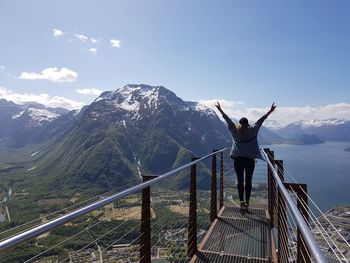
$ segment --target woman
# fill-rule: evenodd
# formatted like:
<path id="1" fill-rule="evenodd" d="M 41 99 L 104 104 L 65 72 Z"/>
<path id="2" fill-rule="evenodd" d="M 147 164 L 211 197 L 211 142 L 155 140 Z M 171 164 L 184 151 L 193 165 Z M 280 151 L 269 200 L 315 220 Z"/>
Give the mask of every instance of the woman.
<path id="1" fill-rule="evenodd" d="M 250 197 L 252 186 L 252 178 L 255 166 L 255 158 L 263 159 L 258 145 L 257 136 L 260 128 L 266 118 L 275 110 L 276 106 L 272 103 L 270 110 L 257 121 L 254 126 L 250 126 L 247 118 L 244 117 L 239 120 L 239 124 L 237 127 L 232 121 L 222 110 L 218 101 L 216 106 L 227 123 L 233 138 L 232 148 L 229 156 L 234 159 L 234 167 L 236 172 L 238 184 L 237 185 L 240 201 L 240 212 L 243 214 L 248 211 Z M 245 188 L 244 185 L 244 171 L 245 173 Z M 244 189 L 245 191 L 245 203 L 244 200 Z"/>

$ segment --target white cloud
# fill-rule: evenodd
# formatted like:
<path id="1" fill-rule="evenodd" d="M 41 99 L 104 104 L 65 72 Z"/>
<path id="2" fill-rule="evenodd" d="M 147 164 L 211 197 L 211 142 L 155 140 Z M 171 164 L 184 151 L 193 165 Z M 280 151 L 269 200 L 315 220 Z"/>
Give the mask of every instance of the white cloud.
<path id="1" fill-rule="evenodd" d="M 87 36 L 80 34 L 75 34 L 74 36 L 78 39 L 84 42 L 88 40 L 89 38 Z"/>
<path id="2" fill-rule="evenodd" d="M 99 89 L 93 88 L 87 88 L 83 89 L 79 89 L 75 90 L 78 92 L 76 93 L 87 95 L 100 95 L 103 91 Z"/>
<path id="3" fill-rule="evenodd" d="M 63 31 L 62 31 L 58 29 L 53 29 L 53 35 L 56 37 L 60 37 L 64 35 Z"/>
<path id="4" fill-rule="evenodd" d="M 3 70 L 7 69 L 6 68 L 4 65 L 0 65 L 0 69 Z"/>
<path id="5" fill-rule="evenodd" d="M 0 98 L 6 98 L 4 96 L 8 95 L 10 92 L 13 92 L 9 90 L 4 87 L 1 87 L 0 85 Z"/>
<path id="6" fill-rule="evenodd" d="M 69 69 L 65 68 L 57 69 L 59 68 L 45 68 L 41 73 L 27 72 L 22 72 L 19 77 L 19 79 L 32 80 L 49 80 L 55 82 L 71 82 L 76 80 L 78 76 L 77 73 Z"/>
<path id="7" fill-rule="evenodd" d="M 93 54 L 95 55 L 97 51 L 97 48 L 90 48 L 89 51 Z"/>
<path id="8" fill-rule="evenodd" d="M 95 44 L 99 42 L 100 41 L 96 39 L 91 37 L 90 40 L 91 42 Z"/>
<path id="9" fill-rule="evenodd" d="M 275 120 L 283 124 L 287 124 L 293 122 L 301 120 L 311 121 L 312 120 L 323 120 L 333 118 L 341 119 L 350 120 L 350 104 L 344 103 L 338 103 L 336 104 L 331 104 L 323 106 L 312 107 L 308 106 L 302 107 L 277 107 L 275 112 L 271 115 L 271 119 Z M 264 109 L 268 111 L 268 108 Z"/>
<path id="10" fill-rule="evenodd" d="M 307 121 L 318 120 L 322 120 L 334 118 L 341 119 L 350 120 L 350 104 L 346 103 L 339 103 L 335 104 L 331 104 L 322 106 L 313 107 L 309 106 L 297 107 L 285 107 L 277 105 L 276 110 L 269 117 L 267 122 L 265 122 L 275 126 L 280 126 L 282 127 L 290 123 L 297 122 L 302 120 Z M 221 115 L 216 109 L 214 105 L 217 101 L 221 104 L 222 109 L 224 110 L 226 114 L 232 118 L 239 119 L 242 117 L 247 117 L 251 123 L 257 120 L 269 110 L 270 106 L 263 108 L 248 108 L 241 110 L 236 106 L 243 104 L 243 102 L 229 101 L 224 100 L 200 100 L 199 102 L 215 110 L 220 118 Z"/>
<path id="11" fill-rule="evenodd" d="M 16 93 L 11 90 L 7 89 L 4 87 L 0 87 L 0 97 L 9 101 L 12 101 L 18 104 L 22 104 L 30 102 L 36 102 L 44 105 L 50 107 L 62 107 L 70 110 L 74 109 L 78 109 L 82 108 L 85 104 L 84 102 L 75 101 L 64 97 L 56 96 L 51 97 L 49 94 L 36 94 L 26 93 L 20 94 L 22 93 Z"/>
<path id="12" fill-rule="evenodd" d="M 121 41 L 116 39 L 110 39 L 110 42 L 113 48 L 114 47 L 120 48 L 121 46 Z"/>
<path id="13" fill-rule="evenodd" d="M 245 103 L 241 101 L 231 101 L 220 99 L 213 99 L 211 100 L 199 100 L 199 104 L 200 103 L 207 106 L 208 107 L 214 109 L 218 115 L 218 116 L 222 116 L 221 115 L 218 111 L 215 106 L 216 103 L 219 102 L 223 110 L 224 108 L 226 113 L 226 114 L 230 115 L 234 113 L 234 110 L 237 105 L 241 105 Z"/>

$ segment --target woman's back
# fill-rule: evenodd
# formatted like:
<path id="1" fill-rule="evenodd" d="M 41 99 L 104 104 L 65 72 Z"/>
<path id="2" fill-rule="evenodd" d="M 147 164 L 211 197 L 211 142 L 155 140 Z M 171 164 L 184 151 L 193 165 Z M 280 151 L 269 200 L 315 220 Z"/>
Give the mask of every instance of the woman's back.
<path id="1" fill-rule="evenodd" d="M 233 158 L 240 156 L 246 157 L 254 159 L 255 158 L 263 159 L 260 152 L 258 144 L 257 136 L 261 125 L 259 125 L 255 124 L 254 126 L 245 128 L 243 129 L 239 129 L 239 128 L 232 131 L 231 132 L 233 139 L 233 141 L 230 155 L 232 159 Z"/>

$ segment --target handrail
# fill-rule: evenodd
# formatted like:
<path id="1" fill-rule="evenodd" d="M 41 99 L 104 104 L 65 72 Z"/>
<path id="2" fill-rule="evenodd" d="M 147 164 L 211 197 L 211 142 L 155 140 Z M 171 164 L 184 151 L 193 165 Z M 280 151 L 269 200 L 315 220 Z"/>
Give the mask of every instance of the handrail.
<path id="1" fill-rule="evenodd" d="M 284 186 L 275 169 L 264 150 L 261 151 L 271 170 L 274 178 L 275 179 L 283 197 L 285 198 L 286 202 L 290 208 L 292 214 L 295 218 L 298 226 L 312 255 L 316 263 L 324 263 L 328 262 L 321 251 L 312 234 L 295 204 L 292 199 L 288 192 Z"/>
<path id="2" fill-rule="evenodd" d="M 171 171 L 152 179 L 125 190 L 121 192 L 86 206 L 55 219 L 11 237 L 0 242 L 0 253 L 25 241 L 31 239 L 51 230 L 52 229 L 62 225 L 71 221 L 90 212 L 122 198 L 131 194 L 137 193 L 139 191 L 157 183 L 187 168 L 208 158 L 213 155 L 224 151 L 228 149 L 228 147 L 216 151 L 196 160 L 181 166 Z"/>

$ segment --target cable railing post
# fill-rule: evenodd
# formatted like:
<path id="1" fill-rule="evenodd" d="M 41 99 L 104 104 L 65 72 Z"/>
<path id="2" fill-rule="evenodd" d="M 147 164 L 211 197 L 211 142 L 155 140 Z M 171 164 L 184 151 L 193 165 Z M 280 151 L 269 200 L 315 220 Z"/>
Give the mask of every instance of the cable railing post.
<path id="1" fill-rule="evenodd" d="M 212 167 L 211 186 L 211 196 L 210 215 L 210 220 L 213 222 L 217 217 L 217 179 L 216 172 L 217 168 L 216 164 L 216 154 L 213 154 L 212 157 Z M 213 153 L 217 151 L 218 150 L 213 150 Z"/>
<path id="2" fill-rule="evenodd" d="M 278 205 L 277 210 L 278 208 L 277 214 L 278 236 L 278 258 L 279 262 L 283 262 L 289 258 L 288 251 L 288 233 L 286 217 L 286 204 L 280 189 L 278 189 Z M 283 161 L 281 160 L 275 160 L 278 175 L 282 182 L 284 182 L 284 170 Z"/>
<path id="3" fill-rule="evenodd" d="M 274 208 L 275 202 L 274 198 L 275 194 L 275 185 L 273 177 L 271 168 L 268 165 L 267 167 L 268 193 L 268 210 L 270 215 L 271 223 L 271 227 L 275 226 L 274 225 Z M 266 150 L 265 148 L 268 157 L 273 166 L 274 164 L 274 154 L 268 147 Z"/>
<path id="4" fill-rule="evenodd" d="M 224 182 L 223 173 L 224 175 L 223 166 L 223 152 L 220 152 L 220 204 L 219 208 L 220 210 L 223 206 L 224 192 Z"/>
<path id="5" fill-rule="evenodd" d="M 140 262 L 143 263 L 147 263 L 151 262 L 151 222 L 150 218 L 151 214 L 150 209 L 150 186 L 147 187 L 143 189 L 142 190 L 142 196 L 141 217 L 141 224 L 140 245 Z M 145 182 L 155 177 L 147 176 L 143 176 L 143 182 Z"/>
<path id="6" fill-rule="evenodd" d="M 309 215 L 308 209 L 307 186 L 306 184 L 299 184 L 299 185 L 297 193 L 298 197 L 297 206 L 306 222 L 309 223 L 309 218 L 308 213 Z M 308 248 L 305 245 L 306 243 L 301 233 L 299 227 L 297 230 L 297 262 L 303 262 L 308 263 L 312 261 L 311 260 L 308 256 L 304 261 L 302 255 L 310 255 Z"/>
<path id="7" fill-rule="evenodd" d="M 188 249 L 187 253 L 190 258 L 194 256 L 197 252 L 197 213 L 196 182 L 196 164 L 191 165 L 190 182 L 190 194 L 189 215 L 188 236 Z M 198 159 L 197 157 L 192 157 L 191 160 L 192 162 Z"/>

